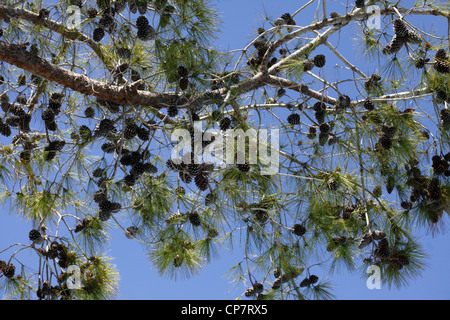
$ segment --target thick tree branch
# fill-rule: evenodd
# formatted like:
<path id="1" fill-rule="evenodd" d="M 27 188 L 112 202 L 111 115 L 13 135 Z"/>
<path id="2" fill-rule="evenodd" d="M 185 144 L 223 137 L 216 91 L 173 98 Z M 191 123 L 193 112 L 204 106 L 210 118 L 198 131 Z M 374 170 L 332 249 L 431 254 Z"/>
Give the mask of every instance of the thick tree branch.
<path id="1" fill-rule="evenodd" d="M 7 17 L 21 19 L 28 21 L 36 25 L 40 25 L 60 34 L 68 39 L 73 40 L 77 40 L 81 42 L 86 43 L 97 55 L 103 62 L 110 72 L 114 69 L 113 61 L 105 55 L 100 45 L 94 41 L 89 37 L 80 32 L 75 29 L 70 29 L 63 25 L 52 20 L 48 18 L 43 18 L 39 16 L 40 15 L 25 9 L 19 8 L 8 7 L 4 5 L 0 5 L 0 18 L 4 18 Z"/>
<path id="2" fill-rule="evenodd" d="M 67 87 L 71 89 L 86 95 L 92 95 L 104 100 L 116 103 L 122 105 L 133 105 L 150 106 L 160 108 L 177 103 L 178 98 L 178 94 L 162 93 L 156 93 L 137 90 L 137 86 L 141 83 L 139 81 L 127 86 L 117 86 L 108 84 L 95 80 L 83 75 L 64 69 L 28 52 L 23 46 L 7 43 L 0 41 L 0 60 L 16 66 L 24 70 L 45 78 Z"/>

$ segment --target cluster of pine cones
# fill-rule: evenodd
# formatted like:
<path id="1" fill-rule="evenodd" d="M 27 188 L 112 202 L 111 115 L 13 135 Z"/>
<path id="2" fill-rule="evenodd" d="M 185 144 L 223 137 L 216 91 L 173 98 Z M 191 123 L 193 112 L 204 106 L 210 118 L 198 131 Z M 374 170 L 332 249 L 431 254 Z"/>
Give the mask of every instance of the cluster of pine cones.
<path id="1" fill-rule="evenodd" d="M 102 6 L 101 2 L 97 2 L 100 7 L 98 11 L 96 8 L 90 8 L 86 10 L 87 16 L 91 19 L 97 18 L 101 10 L 101 15 L 99 19 L 96 23 L 96 27 L 93 32 L 93 40 L 97 42 L 101 41 L 105 35 L 105 32 L 112 33 L 116 28 L 116 22 L 113 17 L 118 13 L 122 12 L 128 4 L 129 11 L 133 14 L 139 13 L 140 15 L 136 21 L 137 33 L 137 38 L 143 41 L 146 41 L 154 39 L 156 35 L 156 31 L 148 22 L 148 20 L 145 16 L 148 10 L 148 6 L 151 4 L 156 9 L 153 11 L 160 13 L 160 26 L 166 25 L 175 8 L 165 1 L 154 1 L 142 0 L 136 1 L 116 0 L 112 6 Z"/>
<path id="2" fill-rule="evenodd" d="M 4 93 L 0 95 L 1 107 L 7 117 L 5 121 L 0 120 L 0 133 L 4 136 L 9 137 L 12 133 L 11 128 L 17 127 L 21 131 L 12 138 L 13 143 L 22 145 L 23 151 L 19 154 L 21 161 L 27 161 L 31 159 L 32 150 L 38 146 L 34 141 L 39 136 L 30 134 L 30 124 L 32 117 L 32 113 L 27 113 L 22 106 L 27 104 L 27 99 L 23 96 L 16 97 L 16 103 L 11 103 L 8 94 Z M 48 106 L 42 112 L 41 117 L 44 122 L 46 130 L 50 131 L 54 131 L 58 129 L 57 123 L 55 117 L 61 112 L 63 96 L 61 93 L 53 92 L 49 97 Z M 58 152 L 61 152 L 66 143 L 64 140 L 52 140 L 43 149 L 44 160 L 49 161 L 55 158 Z"/>
<path id="3" fill-rule="evenodd" d="M 169 169 L 173 171 L 178 172 L 179 177 L 184 183 L 189 184 L 193 179 L 195 184 L 200 191 L 204 191 L 208 188 L 210 175 L 213 171 L 214 167 L 213 163 L 206 162 L 202 163 L 195 163 L 193 154 L 189 152 L 183 155 L 181 159 L 180 163 L 171 159 L 167 160 L 166 164 Z"/>
<path id="4" fill-rule="evenodd" d="M 42 246 L 35 249 L 39 256 L 45 259 L 53 260 L 57 259 L 57 265 L 63 269 L 67 269 L 69 265 L 69 261 L 67 249 L 65 246 L 55 240 L 50 243 L 47 249 Z M 47 281 L 43 281 L 40 285 L 36 292 L 38 299 L 44 299 L 48 296 L 54 297 L 56 296 L 60 296 L 63 298 L 70 296 L 70 290 L 68 290 L 67 285 L 64 281 L 64 272 L 62 272 L 58 278 L 58 284 L 52 287 Z M 46 238 L 36 229 L 32 229 L 29 233 L 29 238 L 33 245 L 42 245 L 45 241 Z"/>
<path id="5" fill-rule="evenodd" d="M 4 275 L 4 276 L 8 278 L 12 278 L 14 277 L 16 268 L 14 264 L 10 262 L 8 262 L 8 263 L 2 260 L 0 260 L 0 276 Z"/>
<path id="6" fill-rule="evenodd" d="M 417 166 L 418 162 L 410 164 L 412 166 L 406 166 L 406 170 L 408 177 L 407 185 L 411 187 L 412 190 L 410 196 L 409 201 L 402 202 L 402 207 L 409 209 L 413 203 L 422 201 L 431 202 L 440 201 L 442 196 L 439 176 L 450 177 L 450 172 L 449 168 L 450 164 L 450 152 L 443 156 L 435 155 L 431 158 L 434 177 L 428 177 L 422 174 L 421 170 Z"/>
<path id="7" fill-rule="evenodd" d="M 419 35 L 415 31 L 408 29 L 405 22 L 400 19 L 396 19 L 393 23 L 394 35 L 390 42 L 383 48 L 382 52 L 387 55 L 397 53 L 401 49 L 404 44 L 409 43 L 418 44 L 422 41 Z"/>

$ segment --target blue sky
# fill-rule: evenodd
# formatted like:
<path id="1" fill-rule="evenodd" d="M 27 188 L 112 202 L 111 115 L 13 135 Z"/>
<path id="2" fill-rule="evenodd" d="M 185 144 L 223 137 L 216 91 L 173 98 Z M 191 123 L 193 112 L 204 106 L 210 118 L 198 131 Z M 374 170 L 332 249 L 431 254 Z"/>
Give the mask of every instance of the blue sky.
<path id="1" fill-rule="evenodd" d="M 234 299 L 246 289 L 240 286 L 236 291 L 224 276 L 232 266 L 242 258 L 239 254 L 226 249 L 220 251 L 220 257 L 215 259 L 201 270 L 200 274 L 189 279 L 170 280 L 160 277 L 149 262 L 141 245 L 135 241 L 124 239 L 122 231 L 117 229 L 112 231 L 108 255 L 112 256 L 120 274 L 119 299 Z M 424 230 L 418 230 L 423 236 L 424 249 L 429 254 L 428 265 L 420 278 L 401 290 L 383 287 L 379 290 L 369 290 L 366 286 L 365 279 L 358 274 L 351 275 L 346 272 L 338 273 L 332 276 L 333 292 L 337 299 L 450 299 L 450 257 L 448 247 L 450 236 L 448 232 L 432 236 Z M 212 1 L 222 16 L 221 32 L 215 45 L 224 49 L 241 49 L 251 40 L 257 27 L 261 26 L 266 13 L 271 18 L 275 18 L 286 12 L 294 13 L 305 1 L 286 0 L 282 1 L 264 0 L 216 0 Z M 4 208 L 0 218 L 0 251 L 13 242 L 27 243 L 30 226 L 25 223 L 18 223 L 17 218 L 9 215 Z M 340 49 L 344 56 L 354 58 L 354 44 L 352 40 L 355 36 L 351 31 L 343 31 L 340 35 Z M 317 1 L 304 14 L 296 18 L 298 25 L 306 25 L 310 23 L 317 6 Z M 344 12 L 347 1 L 327 1 L 328 11 Z M 321 278 L 330 278 L 325 270 L 317 269 L 317 275 Z M 442 29 L 447 27 L 441 22 L 436 22 Z M 414 1 L 402 1 L 406 5 Z M 449 224 L 448 217 L 444 223 Z M 342 45 L 345 41 L 349 45 Z M 305 20 L 302 24 L 302 16 Z"/>

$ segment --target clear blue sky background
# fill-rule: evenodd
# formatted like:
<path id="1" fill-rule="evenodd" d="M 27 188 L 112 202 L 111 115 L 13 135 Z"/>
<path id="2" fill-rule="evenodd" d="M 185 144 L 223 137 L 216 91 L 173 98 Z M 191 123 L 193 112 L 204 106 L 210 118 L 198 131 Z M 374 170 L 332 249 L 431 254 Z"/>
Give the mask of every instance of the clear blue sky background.
<path id="1" fill-rule="evenodd" d="M 113 257 L 120 275 L 119 299 L 234 299 L 246 289 L 240 286 L 236 291 L 224 276 L 232 265 L 241 260 L 241 255 L 225 249 L 221 252 L 221 256 L 205 266 L 198 276 L 187 279 L 171 280 L 160 277 L 149 262 L 142 247 L 138 242 L 125 239 L 121 230 L 113 230 L 111 237 L 109 255 Z M 411 282 L 409 286 L 399 290 L 383 287 L 379 290 L 369 290 L 366 286 L 366 279 L 359 274 L 350 274 L 345 271 L 333 275 L 333 292 L 337 299 L 450 299 L 450 256 L 449 252 L 450 236 L 448 232 L 438 234 L 433 237 L 424 230 L 420 230 L 425 251 L 429 254 L 428 265 L 421 278 Z M 256 28 L 262 25 L 266 14 L 271 18 L 275 18 L 286 12 L 292 13 L 308 1 L 285 0 L 281 1 L 265 0 L 214 0 L 213 2 L 221 14 L 223 23 L 216 45 L 224 49 L 239 49 L 244 47 L 255 33 Z M 4 207 L 0 217 L 0 251 L 13 242 L 28 243 L 28 232 L 31 226 L 18 222 L 17 218 L 8 214 L 8 209 Z M 350 30 L 341 32 L 339 50 L 350 59 L 355 58 L 353 42 L 355 35 Z M 310 23 L 317 6 L 317 2 L 295 19 L 299 25 L 306 25 Z M 328 12 L 335 11 L 344 14 L 347 1 L 327 0 Z M 318 268 L 315 273 L 322 278 L 330 278 L 325 270 Z M 446 29 L 446 25 L 442 20 L 434 22 L 441 28 Z M 407 5 L 414 1 L 401 1 Z M 445 223 L 448 225 L 450 219 L 446 218 Z M 348 0 L 350 6 L 354 3 Z"/>

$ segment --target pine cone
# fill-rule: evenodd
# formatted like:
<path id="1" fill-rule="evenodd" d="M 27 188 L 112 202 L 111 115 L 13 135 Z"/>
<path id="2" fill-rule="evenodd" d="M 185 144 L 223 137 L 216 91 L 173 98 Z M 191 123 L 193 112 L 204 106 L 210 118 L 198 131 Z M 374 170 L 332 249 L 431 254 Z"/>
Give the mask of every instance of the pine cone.
<path id="1" fill-rule="evenodd" d="M 106 153 L 113 153 L 116 149 L 116 144 L 113 142 L 107 142 L 101 145 L 101 150 Z"/>
<path id="2" fill-rule="evenodd" d="M 338 186 L 338 185 L 335 179 L 334 178 L 330 178 L 327 182 L 327 185 L 328 189 L 333 190 L 337 190 Z"/>
<path id="3" fill-rule="evenodd" d="M 320 132 L 326 134 L 330 132 L 331 128 L 329 124 L 324 122 L 325 123 L 321 123 L 319 127 Z"/>
<path id="4" fill-rule="evenodd" d="M 29 238 L 32 242 L 36 244 L 40 244 L 43 243 L 44 239 L 39 231 L 35 229 L 32 229 L 29 233 Z"/>
<path id="5" fill-rule="evenodd" d="M 437 72 L 446 74 L 450 73 L 450 64 L 445 61 L 441 60 L 436 60 L 433 65 L 435 69 Z"/>
<path id="6" fill-rule="evenodd" d="M 357 8 L 361 8 L 364 7 L 364 0 L 357 0 L 355 1 L 355 5 Z"/>
<path id="7" fill-rule="evenodd" d="M 239 171 L 244 172 L 249 172 L 250 170 L 250 165 L 248 163 L 244 163 L 242 164 L 237 164 L 237 167 Z"/>
<path id="8" fill-rule="evenodd" d="M 392 146 L 392 141 L 388 136 L 384 135 L 382 135 L 379 139 L 378 141 L 383 148 L 387 150 L 389 150 Z"/>
<path id="9" fill-rule="evenodd" d="M 199 215 L 196 211 L 188 214 L 188 218 L 190 222 L 193 226 L 199 226 L 201 224 L 201 220 Z"/>
<path id="10" fill-rule="evenodd" d="M 310 275 L 309 280 L 310 284 L 314 284 L 317 283 L 318 279 L 319 279 L 318 276 L 317 276 L 313 274 L 314 275 Z"/>
<path id="11" fill-rule="evenodd" d="M 396 35 L 403 38 L 408 36 L 408 29 L 404 21 L 403 21 L 399 19 L 395 19 L 393 23 L 393 27 L 395 35 Z"/>
<path id="12" fill-rule="evenodd" d="M 229 117 L 225 117 L 221 119 L 219 125 L 221 130 L 224 131 L 230 128 L 231 123 L 231 119 Z"/>
<path id="13" fill-rule="evenodd" d="M 435 59 L 437 60 L 441 60 L 446 61 L 447 59 L 447 57 L 445 49 L 441 48 L 442 49 L 438 49 L 435 54 Z"/>
<path id="14" fill-rule="evenodd" d="M 149 22 L 147 18 L 143 15 L 142 15 L 138 17 L 136 21 L 136 25 L 138 29 L 142 29 L 146 28 L 149 24 Z"/>
<path id="15" fill-rule="evenodd" d="M 388 258 L 391 252 L 389 246 L 388 240 L 385 238 L 384 238 L 379 241 L 376 249 L 374 253 L 376 257 L 383 258 Z"/>
<path id="16" fill-rule="evenodd" d="M 156 35 L 156 33 L 153 27 L 149 25 L 143 28 L 139 28 L 137 34 L 138 39 L 143 40 L 141 41 L 146 41 L 154 39 Z"/>
<path id="17" fill-rule="evenodd" d="M 205 206 L 210 206 L 212 204 L 215 199 L 214 194 L 210 193 L 208 193 L 205 197 Z"/>
<path id="18" fill-rule="evenodd" d="M 422 40 L 420 36 L 417 32 L 410 30 L 408 30 L 407 41 L 407 42 L 415 44 L 419 44 L 423 41 Z"/>
<path id="19" fill-rule="evenodd" d="M 178 115 L 179 111 L 177 107 L 175 106 L 169 106 L 167 109 L 168 116 L 170 117 L 174 117 Z"/>
<path id="20" fill-rule="evenodd" d="M 292 125 L 296 125 L 300 123 L 300 118 L 299 114 L 295 113 L 291 113 L 293 114 L 290 114 L 287 118 L 288 123 Z"/>
<path id="21" fill-rule="evenodd" d="M 305 61 L 303 67 L 305 72 L 308 71 L 312 70 L 314 68 L 315 64 L 313 60 L 309 59 Z"/>
<path id="22" fill-rule="evenodd" d="M 1 120 L 0 125 L 0 134 L 6 137 L 8 137 L 12 134 L 10 126 L 8 124 L 4 123 Z"/>
<path id="23" fill-rule="evenodd" d="M 398 129 L 394 126 L 389 126 L 383 125 L 381 129 L 381 130 L 385 136 L 389 138 L 393 138 L 393 137 Z"/>
<path id="24" fill-rule="evenodd" d="M 104 29 L 99 27 L 100 28 L 95 28 L 93 32 L 93 40 L 96 42 L 98 42 L 102 40 L 105 34 L 105 33 Z"/>
<path id="25" fill-rule="evenodd" d="M 350 218 L 352 213 L 355 209 L 354 206 L 346 206 L 343 211 L 342 217 L 345 221 L 346 220 Z"/>
<path id="26" fill-rule="evenodd" d="M 184 171 L 180 171 L 179 174 L 180 179 L 185 183 L 188 184 L 192 181 L 192 177 L 188 172 Z"/>
<path id="27" fill-rule="evenodd" d="M 251 297 L 256 295 L 256 294 L 253 287 L 249 287 L 251 288 L 246 289 L 245 293 L 243 294 L 247 297 Z"/>
<path id="28" fill-rule="evenodd" d="M 309 278 L 304 278 L 300 283 L 300 287 L 303 287 L 301 288 L 309 286 L 311 283 Z"/>
<path id="29" fill-rule="evenodd" d="M 326 62 L 326 58 L 325 55 L 321 54 L 317 55 L 316 55 L 313 60 L 315 66 L 320 68 L 324 66 Z"/>
<path id="30" fill-rule="evenodd" d="M 88 17 L 91 19 L 92 19 L 96 18 L 98 13 L 97 9 L 93 8 L 88 8 L 86 12 Z"/>
<path id="31" fill-rule="evenodd" d="M 442 126 L 445 127 L 450 127 L 450 109 L 442 109 L 440 112 L 440 117 Z"/>
<path id="32" fill-rule="evenodd" d="M 258 294 L 259 293 L 263 292 L 264 288 L 263 284 L 259 283 L 260 282 L 255 282 L 253 285 L 253 291 Z"/>
<path id="33" fill-rule="evenodd" d="M 203 173 L 198 175 L 197 175 L 194 180 L 195 184 L 199 190 L 203 191 L 207 189 L 208 187 L 208 179 Z"/>
<path id="34" fill-rule="evenodd" d="M 15 274 L 15 266 L 11 263 L 7 263 L 3 268 L 3 273 L 5 277 L 9 278 L 13 278 Z"/>
<path id="35" fill-rule="evenodd" d="M 185 77 L 184 77 L 180 79 L 179 82 L 180 89 L 184 91 L 185 90 L 188 88 L 189 84 L 189 79 Z"/>
<path id="36" fill-rule="evenodd" d="M 390 43 L 387 44 L 382 50 L 383 53 L 387 55 L 394 54 L 392 53 L 397 53 L 402 47 L 405 43 L 406 42 L 405 38 L 400 37 L 396 35 L 395 34 Z"/>
<path id="37" fill-rule="evenodd" d="M 126 140 L 130 140 L 134 138 L 137 135 L 139 128 L 135 123 L 131 123 L 131 124 L 126 125 L 124 129 L 124 137 Z"/>
<path id="38" fill-rule="evenodd" d="M 415 62 L 415 66 L 417 69 L 421 69 L 425 67 L 425 65 L 429 60 L 429 58 L 421 59 L 423 58 L 418 58 Z"/>
<path id="39" fill-rule="evenodd" d="M 127 228 L 125 232 L 125 236 L 129 239 L 133 239 L 135 238 L 137 234 L 139 229 L 137 229 L 139 228 L 135 226 L 131 226 Z"/>
<path id="40" fill-rule="evenodd" d="M 306 228 L 301 224 L 294 224 L 292 228 L 292 232 L 297 236 L 303 236 L 306 232 Z"/>
<path id="41" fill-rule="evenodd" d="M 110 26 L 114 24 L 114 19 L 109 14 L 105 14 L 99 19 L 98 23 L 100 27 L 106 29 L 110 27 Z"/>
<path id="42" fill-rule="evenodd" d="M 338 98 L 338 103 L 336 107 L 336 108 L 340 109 L 344 109 L 349 107 L 351 102 L 351 99 L 346 95 L 340 95 Z"/>

